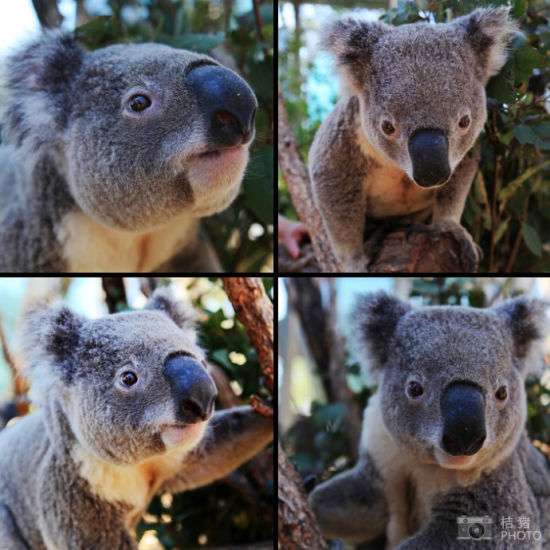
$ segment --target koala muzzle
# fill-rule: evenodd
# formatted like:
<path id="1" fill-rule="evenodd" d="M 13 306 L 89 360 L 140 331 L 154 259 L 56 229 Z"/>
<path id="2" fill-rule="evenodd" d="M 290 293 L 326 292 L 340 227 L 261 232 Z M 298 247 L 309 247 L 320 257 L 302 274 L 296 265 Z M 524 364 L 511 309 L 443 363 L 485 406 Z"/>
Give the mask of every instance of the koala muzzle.
<path id="1" fill-rule="evenodd" d="M 413 179 L 419 186 L 428 188 L 440 185 L 444 183 L 449 179 L 451 172 L 448 157 L 448 144 L 447 139 L 443 131 L 439 130 L 425 129 L 415 130 L 409 139 L 409 143 L 408 147 L 413 169 Z"/>
<path id="2" fill-rule="evenodd" d="M 216 65 L 203 65 L 191 70 L 187 76 L 187 84 L 195 94 L 210 123 L 209 137 L 214 147 L 232 147 L 247 143 L 252 139 L 254 132 L 254 118 L 258 104 L 255 96 L 251 88 L 245 81 L 232 71 Z"/>
<path id="3" fill-rule="evenodd" d="M 213 412 L 214 402 L 217 396 L 217 390 L 211 377 L 204 367 L 195 358 L 185 355 L 178 355 L 167 360 L 164 366 L 163 373 L 170 383 L 174 397 L 178 405 L 178 415 L 180 420 L 187 424 L 194 424 L 208 419 Z"/>
<path id="4" fill-rule="evenodd" d="M 448 453 L 454 456 L 473 455 L 479 451 L 486 437 L 485 418 L 485 402 L 483 393 L 479 387 L 469 383 L 462 382 L 449 385 L 444 391 L 441 401 L 441 408 L 443 420 L 442 448 Z"/>

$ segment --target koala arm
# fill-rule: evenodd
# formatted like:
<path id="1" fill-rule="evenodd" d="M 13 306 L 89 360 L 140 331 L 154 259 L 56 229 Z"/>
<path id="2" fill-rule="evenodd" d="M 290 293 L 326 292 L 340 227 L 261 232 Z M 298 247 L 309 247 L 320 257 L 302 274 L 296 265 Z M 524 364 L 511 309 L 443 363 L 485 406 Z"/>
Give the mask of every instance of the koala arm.
<path id="1" fill-rule="evenodd" d="M 474 265 L 484 257 L 481 248 L 474 242 L 472 237 L 460 222 L 467 196 L 476 173 L 479 161 L 479 156 L 474 149 L 463 158 L 456 168 L 449 182 L 438 191 L 433 209 L 432 224 L 442 231 L 450 231 L 461 246 L 462 253 L 469 259 L 468 263 L 473 262 Z"/>
<path id="2" fill-rule="evenodd" d="M 478 168 L 479 158 L 479 153 L 474 147 L 461 161 L 455 169 L 449 182 L 442 187 L 438 192 L 436 196 L 436 201 L 434 206 L 432 223 L 438 224 L 448 220 L 451 220 L 459 224 L 464 208 L 467 196 Z"/>
<path id="3" fill-rule="evenodd" d="M 452 230 L 459 242 L 463 243 L 465 247 L 473 248 L 479 260 L 483 256 L 480 248 L 475 244 L 471 236 L 467 231 L 460 223 L 461 218 L 468 193 L 478 168 L 479 158 L 478 154 L 473 150 L 465 156 L 456 168 L 449 182 L 438 191 L 433 209 L 432 224 L 437 226 L 442 230 Z"/>
<path id="4" fill-rule="evenodd" d="M 2 505 L 0 505 L 0 542 L 3 548 L 8 548 L 11 550 L 31 550 L 22 537 L 9 509 Z"/>
<path id="5" fill-rule="evenodd" d="M 367 541 L 372 540 L 384 533 L 388 520 L 388 507 L 384 496 L 381 490 L 382 480 L 370 455 L 367 451 L 361 458 L 355 467 L 334 477 L 315 488 L 309 497 L 310 506 L 315 514 L 324 535 L 333 538 L 340 538 L 347 541 Z"/>
<path id="6" fill-rule="evenodd" d="M 206 434 L 198 445 L 187 455 L 180 471 L 161 486 L 160 492 L 169 492 L 174 493 L 192 489 L 205 485 L 223 477 L 257 453 L 273 439 L 273 419 L 264 417 L 253 411 L 251 407 L 245 406 L 220 411 L 215 413 L 209 423 Z"/>
<path id="7" fill-rule="evenodd" d="M 128 530 L 124 522 L 124 517 L 127 510 L 102 499 L 92 492 L 86 482 L 80 479 L 65 478 L 51 468 L 46 468 L 43 473 L 49 472 L 50 479 L 44 479 L 41 487 L 42 495 L 37 501 L 38 525 L 44 546 L 48 550 L 103 549 L 138 550 L 137 542 Z"/>
<path id="8" fill-rule="evenodd" d="M 313 196 L 336 255 L 347 271 L 358 272 L 365 272 L 367 264 L 363 246 L 366 208 L 366 194 L 363 190 L 363 181 L 367 167 L 367 160 L 360 148 L 357 136 L 357 127 L 359 103 L 355 96 L 340 101 L 319 129 L 310 150 L 308 162 Z"/>

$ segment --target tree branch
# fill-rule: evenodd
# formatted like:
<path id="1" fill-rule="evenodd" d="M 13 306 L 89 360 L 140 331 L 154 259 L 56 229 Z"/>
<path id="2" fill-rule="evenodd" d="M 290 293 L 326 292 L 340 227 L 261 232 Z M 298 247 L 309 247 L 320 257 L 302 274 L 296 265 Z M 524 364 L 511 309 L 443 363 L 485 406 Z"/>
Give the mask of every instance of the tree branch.
<path id="1" fill-rule="evenodd" d="M 261 279 L 252 277 L 224 277 L 222 280 L 224 289 L 232 304 L 237 318 L 243 325 L 258 356 L 262 372 L 265 378 L 267 388 L 273 394 L 273 365 L 274 359 L 273 336 L 273 305 L 266 293 Z"/>
<path id="2" fill-rule="evenodd" d="M 323 272 L 331 272 L 340 271 L 338 262 L 331 246 L 320 216 L 315 205 L 311 191 L 311 185 L 308 173 L 289 125 L 281 87 L 279 82 L 278 87 L 278 147 L 279 165 L 292 198 L 293 203 L 301 220 L 307 227 L 318 264 Z"/>
<path id="3" fill-rule="evenodd" d="M 304 492 L 301 486 L 301 481 L 295 469 L 285 456 L 279 444 L 278 449 L 278 538 L 279 548 L 286 550 L 327 550 L 327 545 L 322 536 L 315 518 L 309 506 Z"/>
<path id="4" fill-rule="evenodd" d="M 378 237 L 371 238 L 365 245 L 366 253 L 370 252 L 371 262 L 369 266 L 369 273 L 476 273 L 478 266 L 474 259 L 469 256 L 465 255 L 466 248 L 449 232 L 439 232 L 430 226 L 424 226 L 425 230 L 417 231 L 413 227 L 406 229 L 395 229 L 373 244 Z M 283 246 L 279 244 L 278 253 L 278 265 L 280 273 L 304 272 L 320 272 L 321 268 L 312 252 L 311 244 L 307 243 L 300 246 L 300 256 L 297 260 L 293 260 Z"/>

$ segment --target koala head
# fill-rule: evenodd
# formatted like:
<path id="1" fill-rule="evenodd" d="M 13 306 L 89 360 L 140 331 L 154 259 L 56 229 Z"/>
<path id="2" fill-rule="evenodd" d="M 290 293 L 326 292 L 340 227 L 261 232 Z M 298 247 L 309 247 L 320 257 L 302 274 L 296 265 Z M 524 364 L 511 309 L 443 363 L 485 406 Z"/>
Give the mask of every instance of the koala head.
<path id="1" fill-rule="evenodd" d="M 381 409 L 384 424 L 397 445 L 411 453 L 419 462 L 464 471 L 481 471 L 509 455 L 523 430 L 526 416 L 524 375 L 541 357 L 536 358 L 538 343 L 546 332 L 545 302 L 520 298 L 486 310 L 455 306 L 435 306 L 417 310 L 394 297 L 380 293 L 361 298 L 355 313 L 354 322 L 362 359 L 370 371 L 378 377 Z"/>
<path id="2" fill-rule="evenodd" d="M 484 88 L 489 78 L 498 73 L 505 61 L 506 37 L 518 29 L 508 18 L 508 7 L 477 10 L 448 24 L 429 24 L 421 23 L 392 27 L 379 22 L 340 21 L 328 27 L 324 40 L 326 47 L 335 54 L 344 82 L 359 99 L 362 130 L 370 143 L 398 166 L 420 187 L 435 187 L 446 183 L 457 165 L 474 143 L 482 128 L 486 118 L 486 101 Z"/>
<path id="3" fill-rule="evenodd" d="M 24 331 L 24 357 L 33 390 L 38 392 L 46 410 L 61 409 L 77 441 L 85 450 L 106 461 L 117 464 L 133 464 L 174 449 L 189 450 L 200 440 L 213 410 L 217 389 L 207 371 L 202 350 L 197 346 L 193 312 L 190 307 L 175 300 L 169 289 L 160 289 L 155 292 L 144 310 L 111 315 L 95 320 L 88 320 L 72 312 L 64 305 L 36 309 L 27 316 Z"/>
<path id="4" fill-rule="evenodd" d="M 38 40 L 13 57 L 8 69 L 11 97 L 4 114 L 4 141 L 24 149 L 22 156 L 47 151 L 55 160 L 57 169 L 65 178 L 73 199 L 85 213 L 110 228 L 139 231 L 152 229 L 179 215 L 204 216 L 225 209 L 236 196 L 248 158 L 248 147 L 254 135 L 254 116 L 258 104 L 251 88 L 234 72 L 221 66 L 210 57 L 157 44 L 115 45 L 87 53 L 71 34 L 46 31 Z"/>

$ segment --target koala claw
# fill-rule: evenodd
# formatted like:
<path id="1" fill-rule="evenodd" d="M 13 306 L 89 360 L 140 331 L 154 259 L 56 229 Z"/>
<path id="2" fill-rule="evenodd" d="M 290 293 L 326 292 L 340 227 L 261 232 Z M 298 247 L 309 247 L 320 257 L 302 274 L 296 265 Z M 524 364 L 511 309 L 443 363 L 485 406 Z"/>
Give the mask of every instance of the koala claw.
<path id="1" fill-rule="evenodd" d="M 413 233 L 427 233 L 432 243 L 440 236 L 446 233 L 450 233 L 460 246 L 460 257 L 461 263 L 464 267 L 466 272 L 473 272 L 477 271 L 479 263 L 483 258 L 483 251 L 473 240 L 473 239 L 466 229 L 457 222 L 453 220 L 449 219 L 432 225 L 416 224 L 409 226 L 406 231 L 407 241 Z"/>
<path id="2" fill-rule="evenodd" d="M 445 220 L 430 226 L 439 233 L 450 233 L 460 245 L 461 249 L 461 263 L 465 266 L 468 271 L 476 271 L 480 261 L 483 259 L 483 251 L 474 241 L 471 235 L 464 227 L 454 220 Z"/>
<path id="3" fill-rule="evenodd" d="M 370 259 L 363 255 L 359 258 L 348 259 L 341 262 L 343 268 L 343 272 L 358 273 L 367 273 Z"/>

